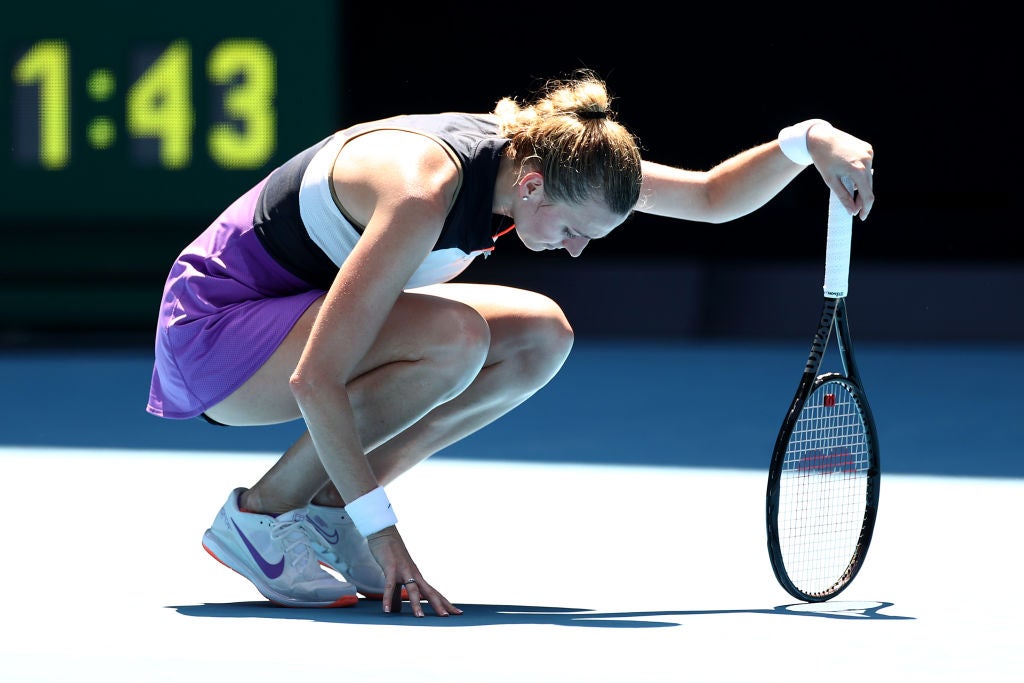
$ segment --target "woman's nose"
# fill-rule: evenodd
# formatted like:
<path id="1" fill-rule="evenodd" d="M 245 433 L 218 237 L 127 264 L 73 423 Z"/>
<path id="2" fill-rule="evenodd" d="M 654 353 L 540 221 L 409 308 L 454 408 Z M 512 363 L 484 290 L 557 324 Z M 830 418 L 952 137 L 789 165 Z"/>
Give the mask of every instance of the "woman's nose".
<path id="1" fill-rule="evenodd" d="M 567 239 L 563 241 L 563 248 L 567 250 L 572 257 L 578 257 L 589 243 L 590 242 L 590 238 L 580 236 Z"/>

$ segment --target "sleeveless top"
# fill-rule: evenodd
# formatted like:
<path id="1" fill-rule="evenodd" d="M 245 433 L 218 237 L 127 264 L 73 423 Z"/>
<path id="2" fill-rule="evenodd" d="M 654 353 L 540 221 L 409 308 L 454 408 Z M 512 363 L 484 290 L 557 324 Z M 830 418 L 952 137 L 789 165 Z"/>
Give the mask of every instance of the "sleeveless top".
<path id="1" fill-rule="evenodd" d="M 270 175 L 257 203 L 254 219 L 254 230 L 264 248 L 281 266 L 313 287 L 327 290 L 365 228 L 351 219 L 334 193 L 331 178 L 334 161 L 345 142 L 369 132 L 380 130 L 403 130 L 426 136 L 438 142 L 460 168 L 460 185 L 436 244 L 407 284 L 409 288 L 449 281 L 465 270 L 477 256 L 489 254 L 497 237 L 512 226 L 509 218 L 492 214 L 494 187 L 503 151 L 509 141 L 499 135 L 497 118 L 488 114 L 442 113 L 422 115 L 403 115 L 356 125 L 338 132 L 293 157 Z"/>

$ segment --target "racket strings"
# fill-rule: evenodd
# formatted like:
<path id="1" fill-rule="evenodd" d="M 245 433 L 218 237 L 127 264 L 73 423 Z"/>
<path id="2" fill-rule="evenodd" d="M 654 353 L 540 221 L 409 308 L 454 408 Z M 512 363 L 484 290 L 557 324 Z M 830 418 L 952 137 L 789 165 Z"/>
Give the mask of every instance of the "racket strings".
<path id="1" fill-rule="evenodd" d="M 847 384 L 832 380 L 821 384 L 807 399 L 789 441 L 781 473 L 778 522 L 781 552 L 789 577 L 795 585 L 807 594 L 823 593 L 835 587 L 847 574 L 860 542 L 867 500 L 869 447 L 864 418 L 856 398 Z"/>

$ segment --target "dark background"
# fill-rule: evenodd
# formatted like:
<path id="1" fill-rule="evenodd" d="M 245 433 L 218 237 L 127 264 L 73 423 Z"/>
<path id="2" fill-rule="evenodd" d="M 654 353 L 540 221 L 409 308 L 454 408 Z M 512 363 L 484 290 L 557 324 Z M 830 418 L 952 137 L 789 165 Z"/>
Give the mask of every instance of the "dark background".
<path id="1" fill-rule="evenodd" d="M 760 12 L 724 4 L 638 3 L 608 7 L 575 2 L 531 6 L 459 1 L 412 7 L 370 2 L 344 4 L 337 25 L 338 82 L 335 93 L 336 126 L 397 113 L 448 110 L 488 111 L 503 95 L 526 97 L 547 78 L 590 67 L 607 80 L 621 121 L 637 134 L 651 160 L 702 169 L 773 136 L 782 126 L 811 117 L 823 118 L 874 144 L 877 203 L 870 219 L 855 230 L 850 299 L 857 333 L 864 338 L 928 341 L 1024 341 L 1016 294 L 1024 280 L 1013 201 L 1017 196 L 1019 51 L 1009 15 L 979 6 L 964 10 L 935 9 L 897 19 L 885 6 L 856 5 L 840 20 L 838 9 L 776 7 Z M 811 168 L 761 211 L 720 227 L 638 215 L 575 261 L 562 252 L 530 254 L 511 235 L 501 241 L 494 257 L 472 266 L 463 279 L 509 283 L 545 291 L 560 300 L 581 333 L 602 336 L 733 338 L 806 336 L 820 300 L 827 189 Z M 0 322 L 0 342 L 3 346 L 148 344 L 163 277 L 174 254 L 212 219 L 120 221 L 82 219 L 41 224 L 6 220 L 0 212 L 6 245 L 0 287 L 38 285 L 41 295 L 20 297 Z M 118 267 L 116 258 L 76 262 L 69 250 L 84 233 L 98 244 L 132 241 L 134 258 Z M 310 144 L 326 131 L 308 131 Z"/>
<path id="2" fill-rule="evenodd" d="M 547 78 L 591 67 L 607 80 L 621 120 L 637 134 L 651 160 L 700 169 L 775 136 L 781 127 L 807 118 L 822 117 L 874 144 L 877 202 L 869 220 L 855 229 L 849 303 L 854 333 L 883 436 L 886 471 L 1020 477 L 1017 382 L 1024 331 L 1018 294 L 1024 287 L 1024 267 L 1016 215 L 1020 68 L 1016 18 L 983 7 L 896 12 L 892 5 L 776 6 L 758 11 L 732 4 L 632 3 L 628 5 L 439 3 L 424 7 L 355 1 L 345 5 L 335 26 L 337 78 L 298 96 L 317 116 L 330 109 L 332 125 L 287 132 L 298 148 L 352 122 L 413 111 L 488 110 L 504 95 L 526 97 Z M 509 234 L 493 256 L 472 266 L 464 278 L 533 288 L 553 295 L 565 308 L 577 331 L 577 350 L 552 385 L 512 415 L 444 452 L 448 457 L 602 461 L 622 457 L 633 463 L 763 467 L 820 311 L 827 189 L 810 168 L 762 210 L 723 226 L 694 224 L 640 215 L 574 260 L 562 252 L 529 253 Z M 278 450 L 294 438 L 295 423 L 240 431 L 155 419 L 142 411 L 151 369 L 152 329 L 167 268 L 177 253 L 216 216 L 209 211 L 186 215 L 212 188 L 197 181 L 192 193 L 128 220 L 46 218 L 55 207 L 42 205 L 33 220 L 12 219 L 10 179 L 0 175 L 0 376 L 8 401 L 0 411 L 0 430 L 9 444 L 205 450 Z M 202 6 L 200 0 L 146 7 L 150 17 L 98 35 L 100 41 L 162 29 L 176 35 L 185 5 Z M 261 2 L 244 3 L 245 25 L 282 26 L 281 13 L 303 13 L 313 32 L 316 19 L 307 5 Z M 226 206 L 252 179 L 226 174 L 219 204 Z M 281 60 L 303 58 L 318 72 L 306 40 L 278 54 Z M 117 24 L 118 12 L 96 9 L 92 16 Z M 65 0 L 38 7 L 56 17 Z M 222 34 L 196 17 L 195 28 Z M 552 428 L 552 414 L 571 429 Z M 22 27 L 12 19 L 0 32 Z"/>

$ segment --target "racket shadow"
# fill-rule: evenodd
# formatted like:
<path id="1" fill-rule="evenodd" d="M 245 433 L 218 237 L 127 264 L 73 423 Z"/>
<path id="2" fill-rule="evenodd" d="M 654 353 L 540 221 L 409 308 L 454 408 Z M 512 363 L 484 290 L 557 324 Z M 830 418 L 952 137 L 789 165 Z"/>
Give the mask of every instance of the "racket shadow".
<path id="1" fill-rule="evenodd" d="M 547 606 L 478 604 L 459 604 L 464 611 L 462 615 L 443 618 L 435 617 L 426 607 L 426 618 L 415 618 L 407 608 L 396 614 L 383 614 L 379 603 L 364 601 L 350 608 L 328 609 L 280 607 L 268 602 L 243 602 L 169 606 L 181 615 L 200 618 L 269 619 L 304 620 L 317 622 L 377 626 L 465 627 L 505 625 L 536 625 L 599 628 L 664 628 L 684 625 L 677 618 L 734 614 L 739 615 L 771 615 L 849 620 L 912 620 L 916 617 L 882 613 L 894 603 L 871 601 L 832 601 L 825 603 L 801 603 L 781 605 L 770 608 L 698 610 L 597 611 L 589 609 Z"/>

